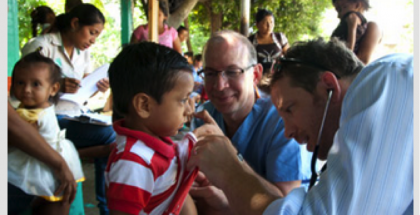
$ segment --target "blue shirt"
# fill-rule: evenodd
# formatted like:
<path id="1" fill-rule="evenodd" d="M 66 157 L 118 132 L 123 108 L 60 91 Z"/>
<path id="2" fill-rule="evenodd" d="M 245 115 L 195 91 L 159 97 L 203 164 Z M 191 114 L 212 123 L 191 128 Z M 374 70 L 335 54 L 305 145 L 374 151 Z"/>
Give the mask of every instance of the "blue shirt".
<path id="1" fill-rule="evenodd" d="M 264 215 L 281 214 L 413 214 L 413 59 L 412 55 L 400 54 L 394 54 L 382 58 L 370 64 L 362 70 L 349 87 L 343 101 L 339 128 L 335 135 L 333 144 L 327 157 L 328 169 L 321 175 L 319 183 L 308 192 L 300 188 L 292 190 L 286 197 L 272 202 L 265 211 Z"/>
<path id="2" fill-rule="evenodd" d="M 295 140 L 285 138 L 284 133 L 284 126 L 282 118 L 278 114 L 269 97 L 258 99 L 254 105 L 251 111 L 233 136 L 231 141 L 251 167 L 261 176 L 274 183 L 298 180 L 302 180 L 302 184 L 306 186 L 309 181 L 311 175 L 310 166 L 310 161 L 312 153 L 306 151 L 305 146 L 300 146 Z M 199 108 L 203 109 L 203 106 L 215 120 L 226 135 L 223 117 L 209 101 Z M 194 119 L 193 124 L 197 127 L 203 124 L 202 120 Z"/>

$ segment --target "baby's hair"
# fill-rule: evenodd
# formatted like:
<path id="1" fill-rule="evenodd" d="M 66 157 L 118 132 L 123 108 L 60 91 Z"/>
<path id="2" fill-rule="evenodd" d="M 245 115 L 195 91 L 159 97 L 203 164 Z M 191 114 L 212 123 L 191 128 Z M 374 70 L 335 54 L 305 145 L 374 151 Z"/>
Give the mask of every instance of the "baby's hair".
<path id="1" fill-rule="evenodd" d="M 365 11 L 369 11 L 367 10 L 371 8 L 369 1 L 370 0 L 346 0 L 346 1 L 354 3 L 358 3 L 358 2 L 362 3 L 362 6 Z M 339 0 L 332 0 L 332 2 L 333 4 Z"/>
<path id="2" fill-rule="evenodd" d="M 135 95 L 139 93 L 144 93 L 155 99 L 159 103 L 161 102 L 163 95 L 174 88 L 179 72 L 188 72 L 192 73 L 192 70 L 185 58 L 177 52 L 167 47 L 151 42 L 142 42 L 135 44 L 130 44 L 123 49 L 112 62 L 108 71 L 109 75 L 110 87 L 114 96 L 113 97 L 114 111 L 119 115 L 125 116 L 128 114 L 130 105 Z"/>
<path id="3" fill-rule="evenodd" d="M 13 69 L 12 76 L 12 83 L 11 90 L 10 92 L 13 97 L 14 95 L 13 91 L 14 87 L 13 84 L 14 82 L 15 74 L 18 69 L 18 68 L 23 69 L 31 64 L 42 63 L 48 64 L 47 65 L 49 70 L 50 76 L 50 83 L 53 84 L 59 82 L 61 85 L 62 75 L 60 67 L 55 64 L 53 60 L 49 58 L 42 55 L 41 53 L 42 47 L 39 47 L 38 49 L 33 52 L 28 54 L 20 59 L 15 65 Z M 59 98 L 59 94 L 58 92 L 55 96 L 51 97 L 50 98 L 50 102 L 54 104 L 58 102 Z"/>
<path id="4" fill-rule="evenodd" d="M 55 14 L 54 12 L 50 7 L 46 6 L 38 6 L 31 12 L 30 17 L 31 15 L 32 33 L 33 37 L 36 37 L 37 35 L 37 28 L 40 23 L 41 25 L 47 23 L 47 18 L 48 14 L 53 14 L 55 18 Z"/>
<path id="5" fill-rule="evenodd" d="M 258 10 L 255 16 L 256 23 L 258 23 L 263 20 L 266 16 L 272 16 L 274 19 L 274 17 L 273 13 L 269 10 L 261 8 L 258 8 Z"/>

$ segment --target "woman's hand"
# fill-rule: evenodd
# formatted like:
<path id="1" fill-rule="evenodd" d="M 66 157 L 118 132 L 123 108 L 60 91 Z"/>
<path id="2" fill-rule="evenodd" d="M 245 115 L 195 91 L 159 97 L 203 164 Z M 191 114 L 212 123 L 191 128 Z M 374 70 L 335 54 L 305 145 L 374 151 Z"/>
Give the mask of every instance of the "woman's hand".
<path id="1" fill-rule="evenodd" d="M 97 86 L 99 91 L 104 92 L 106 92 L 109 88 L 110 87 L 109 83 L 109 79 L 108 78 L 104 78 L 100 80 L 99 80 L 96 85 Z"/>
<path id="2" fill-rule="evenodd" d="M 63 196 L 62 202 L 64 203 L 69 202 L 67 203 L 71 204 L 75 198 L 76 193 L 77 189 L 77 184 L 73 175 L 66 163 L 62 160 L 61 164 L 56 168 L 53 169 L 56 177 L 57 178 L 59 182 L 59 186 L 56 190 L 54 194 L 56 196 L 60 195 L 63 191 Z"/>
<path id="3" fill-rule="evenodd" d="M 76 93 L 81 86 L 80 85 L 80 80 L 73 78 L 69 78 L 67 77 L 63 79 L 62 92 L 67 93 Z"/>

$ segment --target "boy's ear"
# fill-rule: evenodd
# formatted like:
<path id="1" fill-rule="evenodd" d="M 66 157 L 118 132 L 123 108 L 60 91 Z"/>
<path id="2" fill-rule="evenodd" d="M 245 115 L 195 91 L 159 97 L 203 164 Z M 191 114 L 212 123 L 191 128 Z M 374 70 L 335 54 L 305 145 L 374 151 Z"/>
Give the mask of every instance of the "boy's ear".
<path id="1" fill-rule="evenodd" d="M 52 97 L 54 96 L 59 92 L 60 88 L 60 84 L 61 83 L 57 82 L 52 85 L 52 89 L 50 93 L 51 98 Z"/>
<path id="2" fill-rule="evenodd" d="M 154 101 L 151 97 L 144 93 L 137 93 L 133 98 L 132 103 L 134 110 L 140 118 L 148 118 L 154 105 Z"/>

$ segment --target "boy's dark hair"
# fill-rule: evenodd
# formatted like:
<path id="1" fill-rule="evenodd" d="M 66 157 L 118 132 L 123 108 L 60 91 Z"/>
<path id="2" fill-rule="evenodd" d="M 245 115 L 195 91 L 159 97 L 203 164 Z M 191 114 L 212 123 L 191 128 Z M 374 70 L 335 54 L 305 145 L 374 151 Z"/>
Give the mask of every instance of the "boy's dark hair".
<path id="1" fill-rule="evenodd" d="M 114 110 L 118 113 L 116 114 L 125 116 L 129 112 L 129 107 L 135 95 L 139 93 L 144 93 L 150 96 L 160 103 L 164 94 L 173 89 L 178 74 L 182 71 L 193 72 L 185 58 L 177 52 L 167 47 L 151 42 L 142 42 L 135 44 L 131 44 L 125 47 L 116 57 L 111 64 L 108 72 L 109 76 L 110 87 L 113 94 L 113 100 Z"/>
<path id="2" fill-rule="evenodd" d="M 267 16 L 272 16 L 274 19 L 274 17 L 273 13 L 269 10 L 261 8 L 258 8 L 258 10 L 255 16 L 256 22 L 257 23 L 258 23 L 262 20 Z"/>
<path id="3" fill-rule="evenodd" d="M 37 36 L 37 27 L 40 23 L 41 25 L 47 23 L 47 18 L 48 14 L 53 14 L 55 18 L 55 14 L 54 12 L 50 7 L 46 6 L 38 6 L 31 12 L 30 17 L 31 15 L 32 32 L 32 36 L 35 37 Z"/>
<path id="4" fill-rule="evenodd" d="M 41 47 L 39 48 L 33 52 L 28 54 L 20 59 L 15 65 L 12 72 L 12 83 L 10 92 L 11 96 L 14 96 L 14 86 L 15 72 L 16 72 L 18 68 L 24 68 L 30 65 L 30 64 L 43 63 L 47 64 L 50 74 L 50 83 L 53 84 L 57 82 L 61 84 L 62 79 L 62 75 L 61 68 L 55 64 L 53 60 L 50 58 L 43 56 L 40 52 L 42 48 Z M 59 94 L 58 92 L 55 96 L 51 97 L 50 98 L 50 102 L 54 104 L 58 102 L 59 98 Z"/>
<path id="5" fill-rule="evenodd" d="M 371 8 L 369 1 L 370 0 L 346 0 L 346 1 L 354 3 L 358 3 L 358 2 L 362 3 L 362 6 L 365 11 L 369 11 L 367 10 Z M 339 0 L 332 0 L 332 2 L 333 4 Z"/>
<path id="6" fill-rule="evenodd" d="M 201 62 L 202 60 L 202 54 L 196 54 L 195 56 L 194 54 L 193 62 L 198 62 L 196 61 Z"/>
<path id="7" fill-rule="evenodd" d="M 71 20 L 74 18 L 78 18 L 78 22 L 80 26 L 88 26 L 100 23 L 105 24 L 105 19 L 101 11 L 93 5 L 87 3 L 83 3 L 78 5 L 73 8 L 68 12 L 60 15 L 56 17 L 56 19 L 55 23 L 50 32 L 65 32 L 71 29 Z"/>
<path id="8" fill-rule="evenodd" d="M 178 34 L 180 34 L 180 32 L 185 30 L 186 31 L 188 32 L 188 29 L 185 27 L 181 25 L 182 26 L 179 26 L 177 30 Z"/>

